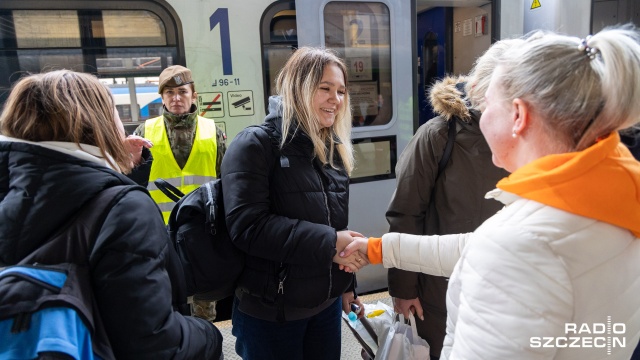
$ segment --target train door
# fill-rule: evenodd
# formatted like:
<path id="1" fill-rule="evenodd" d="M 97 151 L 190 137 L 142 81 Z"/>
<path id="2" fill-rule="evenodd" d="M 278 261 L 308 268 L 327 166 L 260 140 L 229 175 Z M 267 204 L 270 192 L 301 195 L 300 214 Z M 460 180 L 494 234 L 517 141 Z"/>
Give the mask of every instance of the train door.
<path id="1" fill-rule="evenodd" d="M 419 114 L 417 127 L 435 116 L 429 101 L 429 90 L 435 81 L 444 77 L 445 73 L 451 71 L 451 66 L 444 60 L 451 59 L 451 51 L 447 51 L 451 48 L 451 38 L 449 29 L 452 17 L 452 8 L 436 7 L 417 14 L 417 40 L 416 44 L 418 51 L 419 61 L 418 65 L 419 79 L 417 97 Z"/>
<path id="2" fill-rule="evenodd" d="M 435 116 L 429 100 L 429 91 L 434 82 L 443 78 L 445 74 L 462 75 L 467 74 L 471 69 L 474 62 L 491 44 L 493 38 L 491 29 L 493 2 L 485 0 L 477 0 L 466 3 L 464 7 L 431 7 L 427 5 L 429 1 L 420 1 L 422 11 L 417 14 L 417 46 L 420 59 L 418 68 L 419 76 L 418 92 L 419 126 Z M 446 5 L 446 2 L 439 2 L 438 5 Z M 453 2 L 449 5 L 457 5 Z"/>
<path id="3" fill-rule="evenodd" d="M 336 50 L 346 61 L 348 68 L 349 91 L 354 115 L 352 134 L 357 161 L 350 188 L 349 228 L 370 236 L 379 236 L 388 231 L 385 213 L 395 187 L 395 164 L 397 157 L 413 135 L 417 109 L 414 97 L 416 90 L 416 53 L 414 44 L 415 2 L 386 0 L 318 1 L 313 2 L 298 0 L 296 10 L 299 45 L 322 46 Z M 380 266 L 367 267 L 358 273 L 359 291 L 366 291 L 386 287 L 386 270 Z"/>

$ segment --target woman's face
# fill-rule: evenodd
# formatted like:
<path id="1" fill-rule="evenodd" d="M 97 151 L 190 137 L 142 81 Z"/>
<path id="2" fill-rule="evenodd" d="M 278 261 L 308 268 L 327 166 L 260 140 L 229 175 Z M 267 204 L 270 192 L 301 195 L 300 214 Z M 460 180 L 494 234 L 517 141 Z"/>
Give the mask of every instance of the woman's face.
<path id="1" fill-rule="evenodd" d="M 514 154 L 515 140 L 512 135 L 514 126 L 513 115 L 513 109 L 510 103 L 505 98 L 500 81 L 502 70 L 499 66 L 493 73 L 489 86 L 485 95 L 485 108 L 480 121 L 480 128 L 492 152 L 492 159 L 494 164 L 511 172 L 515 170 L 512 163 L 512 158 Z"/>
<path id="2" fill-rule="evenodd" d="M 313 100 L 313 107 L 318 119 L 321 128 L 331 127 L 334 123 L 336 115 L 343 105 L 344 99 L 346 95 L 346 89 L 344 81 L 344 75 L 340 68 L 335 64 L 329 64 L 324 67 L 322 78 L 315 93 Z"/>
<path id="3" fill-rule="evenodd" d="M 190 110 L 197 97 L 197 92 L 192 91 L 191 84 L 188 84 L 177 87 L 165 87 L 161 95 L 163 104 L 167 109 L 170 112 L 176 115 L 180 115 L 188 113 Z"/>

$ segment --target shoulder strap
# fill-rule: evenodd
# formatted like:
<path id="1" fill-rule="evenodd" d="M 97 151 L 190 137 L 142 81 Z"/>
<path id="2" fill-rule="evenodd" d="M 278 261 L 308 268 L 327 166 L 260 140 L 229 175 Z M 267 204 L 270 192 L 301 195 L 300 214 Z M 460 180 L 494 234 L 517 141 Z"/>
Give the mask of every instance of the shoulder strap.
<path id="1" fill-rule="evenodd" d="M 162 178 L 159 178 L 153 181 L 157 188 L 169 198 L 175 202 L 177 202 L 186 195 L 176 187 L 171 184 Z"/>
<path id="2" fill-rule="evenodd" d="M 43 244 L 22 260 L 21 259 L 20 264 L 30 264 L 36 262 L 47 264 L 53 264 L 67 262 L 81 264 L 86 264 L 93 247 L 95 240 L 94 231 L 100 228 L 105 219 L 107 210 L 112 207 L 113 199 L 122 191 L 132 186 L 124 185 L 119 185 L 104 190 L 99 193 L 78 210 L 74 216 Z"/>
<path id="3" fill-rule="evenodd" d="M 448 136 L 444 152 L 442 157 L 438 163 L 438 171 L 436 177 L 436 181 L 443 171 L 447 164 L 450 158 L 452 150 L 454 144 L 457 131 L 456 126 L 457 128 L 457 119 L 454 115 L 448 122 Z"/>

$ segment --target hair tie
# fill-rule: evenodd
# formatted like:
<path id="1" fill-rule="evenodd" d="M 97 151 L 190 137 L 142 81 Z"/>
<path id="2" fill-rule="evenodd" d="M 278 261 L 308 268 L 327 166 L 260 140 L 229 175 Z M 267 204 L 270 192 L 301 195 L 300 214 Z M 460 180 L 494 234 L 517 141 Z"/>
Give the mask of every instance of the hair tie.
<path id="1" fill-rule="evenodd" d="M 591 37 L 591 34 L 584 39 L 582 39 L 580 44 L 578 46 L 579 51 L 584 51 L 588 58 L 592 60 L 596 58 L 596 56 L 599 51 L 597 48 L 588 46 L 587 43 Z"/>

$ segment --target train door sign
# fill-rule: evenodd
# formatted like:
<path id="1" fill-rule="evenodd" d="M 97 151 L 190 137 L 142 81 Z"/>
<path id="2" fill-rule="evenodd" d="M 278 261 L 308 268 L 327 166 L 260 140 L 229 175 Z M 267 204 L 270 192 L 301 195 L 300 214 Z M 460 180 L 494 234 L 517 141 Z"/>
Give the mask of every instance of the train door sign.
<path id="1" fill-rule="evenodd" d="M 221 92 L 210 92 L 206 93 L 198 93 L 198 103 L 199 115 L 207 118 L 218 119 L 222 119 L 225 115 L 223 101 Z"/>
<path id="2" fill-rule="evenodd" d="M 368 81 L 372 80 L 372 63 L 370 22 L 368 16 L 351 15 L 343 17 L 343 28 L 349 30 L 344 32 L 345 42 L 345 58 L 347 64 L 348 76 L 349 81 Z"/>
<path id="3" fill-rule="evenodd" d="M 245 90 L 243 91 L 228 91 L 227 93 L 229 108 L 229 116 L 233 117 L 238 116 L 251 116 L 255 114 L 255 111 L 253 101 L 253 92 L 250 90 Z"/>

